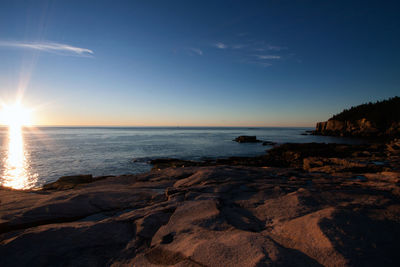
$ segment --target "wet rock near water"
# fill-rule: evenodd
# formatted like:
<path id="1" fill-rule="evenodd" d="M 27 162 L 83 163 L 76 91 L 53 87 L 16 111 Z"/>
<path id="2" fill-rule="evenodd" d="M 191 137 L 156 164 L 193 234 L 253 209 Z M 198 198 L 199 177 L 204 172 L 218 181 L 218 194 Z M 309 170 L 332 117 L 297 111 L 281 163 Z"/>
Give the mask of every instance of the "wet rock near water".
<path id="1" fill-rule="evenodd" d="M 60 177 L 57 181 L 50 183 L 46 184 L 43 186 L 43 190 L 59 190 L 70 189 L 82 184 L 89 183 L 93 182 L 93 176 L 91 175 L 75 175 L 73 176 L 68 176 Z"/>
<path id="2" fill-rule="evenodd" d="M 239 143 L 258 143 L 263 141 L 257 139 L 256 136 L 240 136 L 236 138 L 232 141 L 235 141 Z"/>
<path id="3" fill-rule="evenodd" d="M 397 143 L 393 142 L 386 144 L 382 143 L 378 143 L 355 145 L 346 144 L 324 143 L 288 143 L 273 147 L 263 155 L 252 157 L 233 157 L 214 159 L 210 159 L 202 161 L 190 161 L 171 158 L 163 159 L 155 159 L 150 162 L 153 166 L 153 170 L 169 168 L 174 168 L 194 166 L 215 166 L 219 165 L 248 166 L 261 167 L 265 166 L 276 167 L 289 167 L 303 169 L 304 161 L 310 160 L 314 158 L 323 158 L 324 166 L 331 165 L 338 165 L 349 166 L 348 162 L 352 161 L 355 165 L 368 167 L 370 170 L 374 169 L 378 171 L 384 168 L 383 164 L 377 164 L 373 163 L 367 164 L 366 161 L 377 162 L 385 160 L 389 153 L 397 153 Z"/>
<path id="4" fill-rule="evenodd" d="M 104 179 L 111 177 L 115 177 L 111 175 L 94 177 L 90 174 L 87 175 L 80 175 L 66 176 L 60 177 L 57 181 L 49 183 L 43 185 L 42 190 L 65 190 L 74 188 L 78 186 L 96 181 Z"/>
<path id="5" fill-rule="evenodd" d="M 177 159 L 175 158 L 162 158 L 160 159 L 156 159 L 150 160 L 150 163 L 153 167 L 153 169 L 163 169 L 173 167 L 171 168 L 176 168 L 194 166 L 199 166 L 204 165 L 203 162 L 194 161 Z"/>
<path id="6" fill-rule="evenodd" d="M 277 143 L 276 142 L 268 141 L 263 141 L 262 144 L 264 146 L 275 146 Z"/>
<path id="7" fill-rule="evenodd" d="M 277 144 L 276 142 L 268 141 L 266 141 L 258 140 L 256 136 L 240 136 L 236 138 L 232 141 L 235 141 L 239 143 L 262 143 L 263 146 L 273 146 Z"/>
<path id="8" fill-rule="evenodd" d="M 300 134 L 305 136 L 309 135 L 313 135 L 314 133 L 314 131 L 312 130 L 308 130 Z"/>

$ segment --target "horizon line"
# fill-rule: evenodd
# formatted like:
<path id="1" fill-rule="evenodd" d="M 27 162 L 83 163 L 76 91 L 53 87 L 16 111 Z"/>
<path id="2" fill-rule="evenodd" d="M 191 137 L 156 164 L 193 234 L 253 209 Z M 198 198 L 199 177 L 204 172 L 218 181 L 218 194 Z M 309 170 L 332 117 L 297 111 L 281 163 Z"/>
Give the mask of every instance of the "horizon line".
<path id="1" fill-rule="evenodd" d="M 202 128 L 206 127 L 213 128 L 313 128 L 316 126 L 302 126 L 280 125 L 263 125 L 265 126 L 247 125 L 242 126 L 236 125 L 181 125 L 183 126 L 177 125 L 23 125 L 22 127 L 26 128 L 45 127 L 81 127 L 94 128 L 98 127 L 121 128 L 146 128 L 144 127 L 151 128 Z M 0 127 L 8 127 L 8 125 L 4 125 L 0 124 Z"/>

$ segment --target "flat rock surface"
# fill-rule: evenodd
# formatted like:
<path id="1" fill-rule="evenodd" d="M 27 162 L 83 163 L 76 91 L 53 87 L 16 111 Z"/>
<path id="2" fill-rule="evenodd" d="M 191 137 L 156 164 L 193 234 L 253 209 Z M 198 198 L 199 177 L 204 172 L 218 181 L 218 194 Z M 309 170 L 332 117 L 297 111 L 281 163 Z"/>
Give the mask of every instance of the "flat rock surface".
<path id="1" fill-rule="evenodd" d="M 305 168 L 287 168 L 236 166 L 227 165 L 168 168 L 137 175 L 110 177 L 78 185 L 71 189 L 60 190 L 19 191 L 2 188 L 0 192 L 0 266 L 270 266 L 400 266 L 397 243 L 400 239 L 400 200 L 398 158 L 390 153 L 384 169 L 359 168 L 348 170 L 357 159 L 352 156 L 350 164 L 347 160 L 309 158 Z M 326 164 L 332 164 L 333 168 L 321 169 Z"/>

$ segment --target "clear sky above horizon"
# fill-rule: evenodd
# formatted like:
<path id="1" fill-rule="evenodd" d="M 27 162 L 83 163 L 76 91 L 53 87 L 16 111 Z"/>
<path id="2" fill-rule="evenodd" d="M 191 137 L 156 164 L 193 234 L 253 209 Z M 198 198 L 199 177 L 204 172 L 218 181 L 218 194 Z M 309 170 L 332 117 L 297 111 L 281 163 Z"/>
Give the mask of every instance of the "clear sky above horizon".
<path id="1" fill-rule="evenodd" d="M 366 102 L 380 100 L 400 94 L 400 4 L 396 1 L 85 1 L 4 1 L 0 1 L 0 101 L 5 103 L 14 101 L 17 95 L 23 94 L 23 104 L 34 109 L 33 124 L 40 125 L 181 126 L 313 126 L 318 121 L 324 120 L 346 108 Z"/>

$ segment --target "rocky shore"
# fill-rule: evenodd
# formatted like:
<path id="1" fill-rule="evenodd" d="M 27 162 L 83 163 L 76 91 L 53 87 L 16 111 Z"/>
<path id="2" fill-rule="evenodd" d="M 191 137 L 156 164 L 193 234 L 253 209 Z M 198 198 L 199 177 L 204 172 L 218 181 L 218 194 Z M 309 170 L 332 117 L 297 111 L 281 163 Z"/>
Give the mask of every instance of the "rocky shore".
<path id="1" fill-rule="evenodd" d="M 316 135 L 341 136 L 360 137 L 389 139 L 398 138 L 400 137 L 400 97 L 394 97 L 386 100 L 359 105 L 351 108 L 333 116 L 327 121 L 317 123 L 316 128 L 312 133 Z"/>
<path id="2" fill-rule="evenodd" d="M 0 266 L 270 266 L 400 266 L 397 243 L 400 237 L 400 140 L 387 143 L 362 145 L 314 144 L 286 144 L 274 148 L 265 156 L 249 158 L 233 158 L 202 162 L 182 161 L 167 159 L 155 161 L 153 171 L 144 174 L 113 177 L 99 177 L 85 176 L 65 177 L 39 191 L 22 191 L 0 188 Z"/>
<path id="3" fill-rule="evenodd" d="M 388 127 L 381 128 L 374 123 L 364 118 L 356 121 L 341 121 L 332 119 L 324 122 L 317 123 L 315 131 L 313 133 L 317 135 L 338 136 L 344 136 L 367 137 L 387 137 L 400 136 L 400 122 L 395 122 L 391 123 Z"/>

